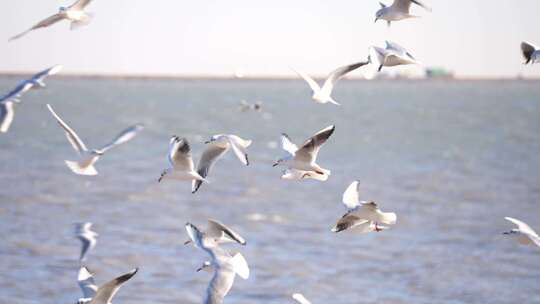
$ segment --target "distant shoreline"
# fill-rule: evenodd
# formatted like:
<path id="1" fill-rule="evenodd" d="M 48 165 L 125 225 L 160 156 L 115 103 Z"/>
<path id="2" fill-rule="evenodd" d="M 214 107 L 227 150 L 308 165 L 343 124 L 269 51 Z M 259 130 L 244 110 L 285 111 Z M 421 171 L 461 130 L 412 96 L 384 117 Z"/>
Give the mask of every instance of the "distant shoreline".
<path id="1" fill-rule="evenodd" d="M 53 76 L 56 78 L 91 79 L 109 79 L 132 80 L 218 80 L 251 81 L 280 81 L 297 80 L 300 78 L 293 76 L 264 76 L 236 77 L 232 75 L 228 76 L 224 75 L 184 75 L 162 74 L 164 75 L 154 74 L 145 75 L 139 74 L 107 74 L 66 73 Z M 514 81 L 518 80 L 523 81 L 540 81 L 540 77 L 451 77 L 447 78 L 443 77 L 426 78 L 418 77 L 404 78 L 406 77 L 390 78 L 368 79 L 361 77 L 348 77 L 342 80 L 359 81 L 456 81 Z M 5 78 L 19 78 L 31 75 L 34 73 L 14 72 L 0 72 L 0 77 Z M 314 79 L 324 79 L 325 76 L 318 76 Z"/>

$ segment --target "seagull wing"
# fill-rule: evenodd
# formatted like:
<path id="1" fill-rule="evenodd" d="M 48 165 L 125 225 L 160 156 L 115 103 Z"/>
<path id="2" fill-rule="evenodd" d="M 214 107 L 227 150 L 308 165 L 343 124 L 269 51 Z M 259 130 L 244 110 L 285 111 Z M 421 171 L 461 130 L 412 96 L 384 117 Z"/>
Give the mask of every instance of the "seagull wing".
<path id="1" fill-rule="evenodd" d="M 370 221 L 385 224 L 391 225 L 396 223 L 397 217 L 395 213 L 387 212 L 383 212 L 378 208 L 377 203 L 371 202 L 369 203 L 365 203 L 361 204 L 356 208 L 349 211 L 352 215 L 353 214 L 361 219 L 369 220 Z"/>
<path id="2" fill-rule="evenodd" d="M 94 279 L 92 275 L 88 270 L 86 267 L 82 267 L 79 269 L 78 278 L 78 283 L 82 291 L 84 299 L 85 298 L 93 298 L 95 295 L 98 288 L 99 287 L 95 284 Z"/>
<path id="3" fill-rule="evenodd" d="M 185 171 L 193 171 L 194 165 L 192 158 L 191 150 L 189 142 L 184 138 L 181 139 L 176 136 L 172 136 L 170 143 L 170 148 L 168 157 L 171 164 L 174 168 Z"/>
<path id="4" fill-rule="evenodd" d="M 357 181 L 353 181 L 348 187 L 343 194 L 342 201 L 345 206 L 349 209 L 353 209 L 360 205 L 359 200 L 359 182 Z"/>
<path id="5" fill-rule="evenodd" d="M 321 90 L 325 94 L 330 95 L 331 91 L 332 93 L 333 88 L 339 79 L 348 73 L 368 64 L 370 62 L 361 62 L 353 64 L 344 66 L 338 68 L 329 74 Z"/>
<path id="6" fill-rule="evenodd" d="M 290 138 L 286 133 L 282 133 L 281 136 L 281 141 L 282 149 L 289 153 L 290 155 L 294 156 L 296 152 L 298 149 L 297 145 L 292 142 Z"/>
<path id="7" fill-rule="evenodd" d="M 64 67 L 61 65 L 56 65 L 54 66 L 49 68 L 36 74 L 32 77 L 32 80 L 37 81 L 42 81 L 48 76 L 56 74 Z"/>
<path id="8" fill-rule="evenodd" d="M 227 148 L 222 148 L 216 145 L 210 143 L 206 149 L 203 153 L 200 160 L 198 164 L 197 171 L 201 177 L 206 178 L 210 170 L 218 159 L 227 151 Z M 197 180 L 193 180 L 192 185 L 192 193 L 196 193 L 202 184 L 202 181 Z"/>
<path id="9" fill-rule="evenodd" d="M 32 82 L 27 80 L 24 80 L 19 84 L 12 90 L 7 94 L 0 99 L 0 103 L 2 101 L 6 101 L 10 100 L 12 101 L 19 102 L 19 100 L 18 100 L 22 95 L 23 94 L 30 90 L 33 86 Z"/>
<path id="10" fill-rule="evenodd" d="M 251 141 L 245 141 L 239 137 L 234 135 L 226 135 L 226 137 L 233 151 L 239 160 L 245 165 L 249 165 L 249 161 L 247 152 L 245 148 L 251 144 Z"/>
<path id="11" fill-rule="evenodd" d="M 31 28 L 25 31 L 10 38 L 8 41 L 12 41 L 20 38 L 28 33 L 33 30 L 49 26 L 60 21 L 64 19 L 64 18 L 63 14 L 58 13 L 56 14 L 51 16 L 41 21 L 35 25 Z"/>
<path id="12" fill-rule="evenodd" d="M 138 268 L 133 270 L 110 281 L 99 287 L 96 294 L 92 299 L 89 304 L 110 304 L 112 299 L 118 291 L 123 284 L 134 276 L 138 272 Z"/>
<path id="13" fill-rule="evenodd" d="M 308 83 L 308 84 L 313 91 L 313 92 L 317 92 L 321 89 L 320 87 L 315 80 L 314 80 L 306 74 L 302 72 L 295 69 L 291 69 L 295 72 Z"/>
<path id="14" fill-rule="evenodd" d="M 302 294 L 298 293 L 294 293 L 292 296 L 292 297 L 297 303 L 302 304 L 311 304 L 311 302 L 306 299 Z"/>
<path id="15" fill-rule="evenodd" d="M 410 9 L 411 3 L 413 3 L 429 11 L 432 9 L 421 2 L 417 0 L 394 0 L 393 6 L 395 7 L 402 12 L 408 13 Z"/>
<path id="16" fill-rule="evenodd" d="M 136 125 L 131 126 L 124 130 L 112 141 L 111 142 L 100 149 L 103 153 L 112 148 L 119 145 L 127 142 L 135 137 L 138 133 L 139 132 L 144 129 L 144 125 L 140 124 L 136 124 Z"/>
<path id="17" fill-rule="evenodd" d="M 3 101 L 5 102 L 0 102 L 0 132 L 2 133 L 6 133 L 9 129 L 13 121 L 14 117 L 14 102 L 12 101 Z"/>
<path id="18" fill-rule="evenodd" d="M 88 251 L 94 247 L 96 243 L 96 238 L 87 234 L 81 234 L 76 237 L 81 241 L 82 245 L 81 250 L 79 261 L 84 261 Z"/>
<path id="19" fill-rule="evenodd" d="M 217 239 L 224 235 L 231 240 L 243 245 L 246 245 L 246 242 L 244 238 L 243 238 L 237 233 L 225 225 L 218 221 L 209 219 L 211 220 L 208 220 L 208 226 L 206 231 L 207 235 L 211 236 Z"/>
<path id="20" fill-rule="evenodd" d="M 79 10 L 83 10 L 92 0 L 78 0 L 67 9 Z"/>
<path id="21" fill-rule="evenodd" d="M 230 262 L 236 274 L 238 274 L 241 278 L 245 280 L 249 278 L 250 272 L 249 266 L 248 266 L 247 262 L 241 253 L 237 253 L 230 259 L 229 263 Z"/>
<path id="22" fill-rule="evenodd" d="M 370 222 L 368 220 L 364 219 L 361 218 L 352 213 L 349 212 L 342 216 L 331 230 L 333 232 L 337 233 L 354 227 L 360 225 Z"/>
<path id="23" fill-rule="evenodd" d="M 87 148 L 84 143 L 75 132 L 75 131 L 68 126 L 56 113 L 50 105 L 51 104 L 47 104 L 48 109 L 57 121 L 60 126 L 65 130 L 66 136 L 69 142 L 70 142 L 74 149 L 80 153 L 87 151 Z"/>
<path id="24" fill-rule="evenodd" d="M 303 144 L 301 148 L 296 151 L 295 155 L 295 159 L 307 162 L 311 162 L 315 160 L 320 149 L 320 148 L 328 139 L 333 133 L 336 126 L 332 125 L 320 131 L 310 138 Z"/>
<path id="25" fill-rule="evenodd" d="M 526 42 L 522 42 L 521 45 L 521 49 L 523 56 L 524 57 L 526 61 L 525 64 L 527 64 L 531 62 L 532 56 L 536 49 L 536 47 L 535 46 L 531 44 Z"/>
<path id="26" fill-rule="evenodd" d="M 519 230 L 524 233 L 529 235 L 538 237 L 538 234 L 527 224 L 521 221 L 511 217 L 505 217 L 505 219 L 517 225 Z"/>

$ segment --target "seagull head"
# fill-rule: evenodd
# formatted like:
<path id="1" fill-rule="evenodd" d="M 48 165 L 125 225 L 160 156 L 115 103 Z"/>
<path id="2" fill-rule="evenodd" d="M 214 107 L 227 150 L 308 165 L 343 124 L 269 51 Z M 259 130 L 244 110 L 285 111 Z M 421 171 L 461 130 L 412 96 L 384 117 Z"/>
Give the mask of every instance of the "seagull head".
<path id="1" fill-rule="evenodd" d="M 59 12 L 64 12 L 68 9 L 66 7 L 62 6 L 59 8 Z"/>
<path id="2" fill-rule="evenodd" d="M 209 261 L 205 261 L 196 271 L 196 272 L 200 272 L 202 270 L 207 270 L 208 268 L 208 271 L 210 266 L 211 268 L 211 262 Z"/>
<path id="3" fill-rule="evenodd" d="M 374 23 L 376 23 L 380 18 L 381 20 L 386 10 L 386 7 L 383 7 L 376 12 L 376 17 Z"/>
<path id="4" fill-rule="evenodd" d="M 281 164 L 283 161 L 284 160 L 280 159 L 276 161 L 275 161 L 273 165 L 271 166 L 275 167 Z"/>
<path id="5" fill-rule="evenodd" d="M 503 232 L 503 235 L 509 235 L 516 234 L 517 232 L 517 230 L 513 229 L 513 230 L 505 232 Z"/>
<path id="6" fill-rule="evenodd" d="M 217 141 L 218 137 L 219 136 L 215 135 L 213 136 L 208 140 L 203 143 L 207 144 Z"/>

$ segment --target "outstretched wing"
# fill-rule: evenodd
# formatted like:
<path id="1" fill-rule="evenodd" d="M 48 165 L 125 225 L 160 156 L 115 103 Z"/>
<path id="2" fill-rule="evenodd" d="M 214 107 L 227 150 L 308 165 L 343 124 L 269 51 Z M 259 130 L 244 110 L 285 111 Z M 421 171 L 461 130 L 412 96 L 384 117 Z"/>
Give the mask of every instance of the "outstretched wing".
<path id="1" fill-rule="evenodd" d="M 82 10 L 93 0 L 79 0 L 77 1 L 69 7 L 69 9 L 78 10 Z"/>
<path id="2" fill-rule="evenodd" d="M 294 156 L 298 148 L 292 141 L 289 136 L 286 133 L 282 133 L 281 135 L 281 139 L 282 149 L 289 153 L 290 155 Z"/>
<path id="3" fill-rule="evenodd" d="M 321 90 L 324 94 L 328 94 L 329 96 L 333 89 L 333 88 L 339 79 L 348 73 L 357 69 L 365 65 L 369 64 L 369 60 L 365 62 L 361 62 L 340 67 L 335 70 L 329 74 Z"/>
<path id="4" fill-rule="evenodd" d="M 48 76 L 56 74 L 62 70 L 63 66 L 61 65 L 56 65 L 54 66 L 49 68 L 38 73 L 34 75 L 31 79 L 35 81 L 42 81 Z"/>
<path id="5" fill-rule="evenodd" d="M 510 217 L 505 217 L 505 219 L 513 223 L 518 226 L 518 229 L 522 232 L 526 234 L 538 237 L 537 233 L 527 224 L 517 219 Z"/>
<path id="6" fill-rule="evenodd" d="M 310 162 L 316 159 L 316 158 L 321 146 L 324 144 L 333 133 L 335 129 L 334 124 L 320 131 L 307 140 L 302 146 L 301 148 L 296 151 L 295 155 L 295 159 L 301 160 L 306 162 Z"/>
<path id="7" fill-rule="evenodd" d="M 194 168 L 194 164 L 192 158 L 191 149 L 189 143 L 185 137 L 181 139 L 177 136 L 173 136 L 170 141 L 170 148 L 168 157 L 170 162 L 173 167 L 181 170 L 188 171 L 192 171 Z"/>
<path id="8" fill-rule="evenodd" d="M 98 288 L 99 287 L 95 284 L 94 279 L 92 275 L 88 270 L 86 267 L 81 267 L 79 270 L 77 281 L 82 291 L 84 299 L 85 298 L 93 298 L 95 295 Z"/>
<path id="9" fill-rule="evenodd" d="M 535 46 L 531 44 L 526 42 L 522 42 L 521 45 L 522 54 L 526 61 L 525 64 L 527 64 L 531 62 L 532 56 L 536 49 L 536 47 Z"/>
<path id="10" fill-rule="evenodd" d="M 14 103 L 15 102 L 7 100 L 9 101 L 0 102 L 0 132 L 2 133 L 6 133 L 9 129 L 13 121 L 14 117 Z"/>
<path id="11" fill-rule="evenodd" d="M 403 12 L 409 12 L 411 4 L 413 3 L 427 10 L 427 11 L 431 11 L 431 8 L 421 2 L 417 0 L 395 0 L 393 4 L 393 6 Z"/>
<path id="12" fill-rule="evenodd" d="M 246 242 L 244 238 L 234 231 L 222 223 L 218 221 L 210 219 L 208 221 L 208 225 L 206 233 L 210 236 L 217 238 L 221 237 L 223 234 L 228 238 L 231 240 L 236 242 L 242 245 L 246 245 Z"/>
<path id="13" fill-rule="evenodd" d="M 351 183 L 343 194 L 342 201 L 345 206 L 349 209 L 353 209 L 360 205 L 359 198 L 359 181 L 355 181 Z"/>
<path id="14" fill-rule="evenodd" d="M 68 140 L 76 151 L 80 153 L 87 151 L 87 148 L 84 143 L 75 132 L 75 131 L 68 126 L 56 113 L 50 105 L 51 104 L 47 104 L 48 109 L 57 121 L 60 126 L 65 130 L 66 136 Z"/>
<path id="15" fill-rule="evenodd" d="M 320 87 L 315 80 L 314 80 L 306 74 L 302 72 L 292 68 L 291 69 L 307 82 L 310 87 L 314 92 L 318 92 L 321 88 Z"/>
<path id="16" fill-rule="evenodd" d="M 129 272 L 110 281 L 99 287 L 95 296 L 91 301 L 90 304 L 110 304 L 112 299 L 117 292 L 123 284 L 134 276 L 137 272 L 139 268 L 137 268 Z"/>
<path id="17" fill-rule="evenodd" d="M 203 153 L 197 167 L 197 172 L 201 177 L 206 178 L 210 170 L 218 159 L 227 151 L 227 148 L 222 148 L 216 145 L 209 143 L 206 149 Z M 202 184 L 202 181 L 198 180 L 193 180 L 192 185 L 192 193 L 196 193 Z"/>
<path id="18" fill-rule="evenodd" d="M 239 160 L 245 165 L 249 165 L 249 160 L 246 148 L 248 146 L 251 144 L 251 141 L 246 141 L 237 136 L 233 135 L 226 135 L 226 137 L 233 151 Z"/>
<path id="19" fill-rule="evenodd" d="M 112 148 L 119 145 L 127 142 L 135 137 L 138 133 L 139 132 L 144 129 L 144 125 L 142 124 L 136 124 L 132 126 L 131 126 L 124 130 L 118 135 L 111 142 L 100 149 L 103 153 Z"/>
<path id="20" fill-rule="evenodd" d="M 297 303 L 302 304 L 311 304 L 311 302 L 306 299 L 302 294 L 298 293 L 294 293 L 292 296 L 292 297 Z"/>
<path id="21" fill-rule="evenodd" d="M 8 41 L 12 41 L 20 38 L 28 33 L 33 30 L 49 26 L 60 21 L 64 19 L 63 15 L 58 13 L 58 14 L 53 15 L 41 21 L 35 25 L 31 28 L 25 31 L 10 38 Z"/>

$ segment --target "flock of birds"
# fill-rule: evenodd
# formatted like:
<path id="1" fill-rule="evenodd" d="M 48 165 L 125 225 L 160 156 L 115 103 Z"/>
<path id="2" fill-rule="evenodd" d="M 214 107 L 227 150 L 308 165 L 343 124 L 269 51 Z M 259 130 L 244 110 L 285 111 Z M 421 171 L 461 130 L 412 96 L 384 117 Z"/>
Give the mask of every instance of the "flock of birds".
<path id="1" fill-rule="evenodd" d="M 205 231 L 188 222 L 185 227 L 189 240 L 184 243 L 191 244 L 208 254 L 210 260 L 204 262 L 197 271 L 213 272 L 213 276 L 208 286 L 204 303 L 209 304 L 223 303 L 224 298 L 232 287 L 236 274 L 246 280 L 250 273 L 248 264 L 241 253 L 232 254 L 221 246 L 227 243 L 247 244 L 246 240 L 232 229 L 217 220 L 208 220 L 208 226 Z M 233 134 L 220 134 L 210 137 L 196 167 L 193 160 L 191 146 L 187 139 L 175 136 L 170 139 L 168 156 L 169 166 L 160 175 L 158 182 L 167 179 L 192 182 L 192 193 L 198 192 L 203 183 L 208 183 L 207 177 L 210 170 L 219 158 L 231 150 L 243 165 L 249 165 L 248 148 L 252 142 Z M 316 163 L 318 152 L 335 131 L 335 126 L 331 125 L 319 131 L 308 139 L 299 147 L 284 132 L 281 136 L 281 143 L 286 155 L 275 162 L 273 166 L 285 166 L 281 179 L 292 180 L 313 179 L 326 182 L 332 172 Z M 385 48 L 370 46 L 368 60 L 341 67 L 331 72 L 322 86 L 306 74 L 295 70 L 298 75 L 307 82 L 313 93 L 312 98 L 316 103 L 341 105 L 330 96 L 338 80 L 347 74 L 367 64 L 375 64 L 379 71 L 385 67 L 420 63 L 407 50 L 396 43 L 387 41 Z M 397 214 L 390 212 L 382 212 L 374 201 L 360 201 L 358 181 L 353 181 L 345 191 L 342 200 L 347 210 L 330 231 L 337 233 L 348 229 L 364 233 L 384 231 L 397 222 Z M 135 275 L 137 268 L 98 287 L 94 281 L 93 274 L 83 265 L 90 250 L 96 245 L 98 234 L 91 230 L 92 223 L 76 224 L 75 235 L 82 243 L 78 281 L 84 296 L 76 303 L 109 304 L 121 286 Z M 109 143 L 99 148 L 89 150 L 77 134 L 55 111 L 51 105 L 47 104 L 49 112 L 64 131 L 69 142 L 79 155 L 78 161 L 64 161 L 72 172 L 79 175 L 98 175 L 94 165 L 103 154 L 114 147 L 130 141 L 145 127 L 141 124 L 134 124 L 123 131 Z M 57 65 L 43 71 L 24 81 L 0 99 L 0 132 L 7 133 L 14 118 L 14 110 L 23 94 L 32 89 L 45 88 L 44 79 L 59 72 L 63 66 Z M 41 21 L 29 29 L 9 39 L 11 41 L 19 38 L 36 29 L 47 27 L 62 20 L 71 21 L 71 30 L 92 21 L 92 15 L 84 10 L 91 0 L 79 0 L 67 8 L 61 7 L 57 13 Z M 432 10 L 418 0 L 395 0 L 389 7 L 381 3 L 381 7 L 376 13 L 375 22 L 385 19 L 390 27 L 391 22 L 417 17 L 410 14 L 411 3 Z M 518 226 L 503 234 L 515 237 L 522 244 L 540 246 L 540 236 L 525 223 L 513 218 L 504 218 Z M 526 64 L 540 62 L 540 49 L 524 41 L 521 47 Z M 260 111 L 262 104 L 242 102 L 240 110 L 245 111 Z M 296 293 L 291 296 L 297 303 L 305 304 L 310 303 L 303 295 Z"/>

